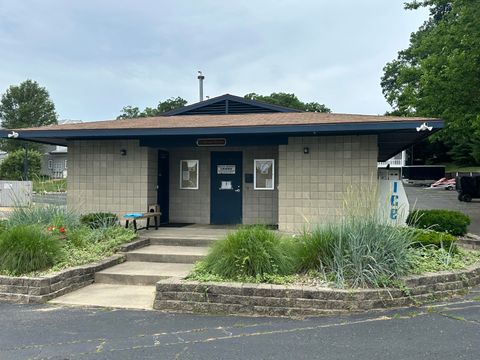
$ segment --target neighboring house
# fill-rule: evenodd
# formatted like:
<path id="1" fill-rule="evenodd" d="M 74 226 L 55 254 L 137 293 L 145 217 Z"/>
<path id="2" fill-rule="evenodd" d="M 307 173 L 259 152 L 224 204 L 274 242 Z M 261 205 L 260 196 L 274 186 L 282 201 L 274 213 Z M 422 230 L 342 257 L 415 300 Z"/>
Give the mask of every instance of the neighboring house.
<path id="1" fill-rule="evenodd" d="M 66 146 L 50 145 L 46 145 L 42 148 L 43 154 L 41 170 L 41 175 L 48 176 L 52 178 L 58 179 L 67 177 L 68 167 L 68 163 L 67 154 L 68 150 Z M 57 123 L 60 125 L 64 125 L 81 123 L 83 121 L 77 120 L 61 120 Z"/>
<path id="2" fill-rule="evenodd" d="M 67 147 L 63 146 L 59 146 L 45 145 L 44 149 L 43 147 L 44 153 L 42 159 L 41 175 L 48 176 L 52 178 L 58 179 L 67 177 L 68 162 L 67 155 Z"/>
<path id="3" fill-rule="evenodd" d="M 384 180 L 401 180 L 402 167 L 406 165 L 407 156 L 406 154 L 406 150 L 403 150 L 391 158 L 386 161 L 382 162 L 378 162 L 378 175 L 379 179 Z"/>
<path id="4" fill-rule="evenodd" d="M 377 161 L 384 161 L 443 127 L 442 120 L 433 119 L 303 112 L 230 95 L 223 95 L 179 109 L 158 117 L 69 124 L 18 130 L 19 139 L 37 141 L 68 147 L 68 206 L 82 212 L 109 211 L 119 213 L 145 211 L 150 204 L 159 203 L 163 223 L 238 224 L 260 223 L 278 225 L 280 230 L 299 231 L 308 223 L 313 224 L 336 219 L 344 210 L 344 196 L 352 184 L 376 187 Z M 433 131 L 416 131 L 424 122 L 433 127 Z M 0 131 L 0 137 L 6 138 L 8 132 Z"/>

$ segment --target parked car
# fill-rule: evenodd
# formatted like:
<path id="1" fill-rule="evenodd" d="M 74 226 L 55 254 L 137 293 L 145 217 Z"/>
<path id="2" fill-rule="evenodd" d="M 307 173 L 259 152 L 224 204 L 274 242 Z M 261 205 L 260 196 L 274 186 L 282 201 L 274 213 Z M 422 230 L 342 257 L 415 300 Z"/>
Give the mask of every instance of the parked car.
<path id="1" fill-rule="evenodd" d="M 456 178 L 448 179 L 444 177 L 434 183 L 429 187 L 426 189 L 440 189 L 451 190 L 455 189 L 456 185 Z"/>

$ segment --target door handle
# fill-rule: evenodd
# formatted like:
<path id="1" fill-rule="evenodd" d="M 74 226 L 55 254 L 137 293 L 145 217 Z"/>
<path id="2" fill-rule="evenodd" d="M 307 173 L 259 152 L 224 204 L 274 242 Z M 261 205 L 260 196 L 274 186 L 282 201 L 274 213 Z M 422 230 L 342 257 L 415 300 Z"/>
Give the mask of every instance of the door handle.
<path id="1" fill-rule="evenodd" d="M 235 192 L 240 192 L 241 190 L 240 189 L 236 189 Z"/>

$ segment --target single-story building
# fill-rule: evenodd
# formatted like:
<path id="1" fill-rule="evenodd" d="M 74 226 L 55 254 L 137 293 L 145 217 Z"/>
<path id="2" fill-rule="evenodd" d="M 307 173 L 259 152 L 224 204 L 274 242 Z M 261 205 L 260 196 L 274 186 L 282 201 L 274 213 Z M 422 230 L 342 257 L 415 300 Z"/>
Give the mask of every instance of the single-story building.
<path id="1" fill-rule="evenodd" d="M 443 127 L 443 121 L 436 119 L 304 112 L 242 98 L 227 94 L 178 109 L 157 117 L 66 124 L 16 130 L 20 139 L 68 147 L 67 205 L 82 212 L 109 211 L 119 213 L 146 211 L 150 204 L 159 204 L 163 223 L 234 224 L 259 223 L 277 225 L 282 230 L 299 230 L 306 223 L 312 224 L 334 219 L 341 210 L 345 191 L 352 184 L 363 184 L 375 186 L 377 175 L 377 161 L 384 161 Z M 1 131 L 0 136 L 6 138 L 9 131 Z"/>

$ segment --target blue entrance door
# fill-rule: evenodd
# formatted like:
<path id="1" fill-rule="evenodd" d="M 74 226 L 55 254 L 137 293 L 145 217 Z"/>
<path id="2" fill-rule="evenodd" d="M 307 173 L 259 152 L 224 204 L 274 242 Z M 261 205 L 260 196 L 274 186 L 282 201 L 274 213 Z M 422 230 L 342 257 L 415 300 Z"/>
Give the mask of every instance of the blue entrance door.
<path id="1" fill-rule="evenodd" d="M 242 224 L 242 152 L 211 152 L 211 159 L 211 224 Z"/>

